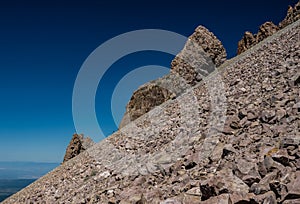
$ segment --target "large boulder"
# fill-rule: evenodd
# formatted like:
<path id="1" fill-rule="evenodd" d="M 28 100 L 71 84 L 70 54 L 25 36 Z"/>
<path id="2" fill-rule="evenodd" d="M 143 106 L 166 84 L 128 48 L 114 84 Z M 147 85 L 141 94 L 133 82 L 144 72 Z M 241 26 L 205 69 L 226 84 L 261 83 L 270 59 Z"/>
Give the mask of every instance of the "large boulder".
<path id="1" fill-rule="evenodd" d="M 219 39 L 211 32 L 207 28 L 200 26 L 196 28 L 194 33 L 190 36 L 183 49 L 174 59 L 171 64 L 171 72 L 178 74 L 185 79 L 187 83 L 193 86 L 200 81 L 201 81 L 202 77 L 208 75 L 212 71 L 214 67 L 218 67 L 223 64 L 226 60 L 227 55 L 224 47 Z M 206 62 L 210 64 L 208 67 L 207 64 L 202 62 Z"/>
<path id="2" fill-rule="evenodd" d="M 215 65 L 218 67 L 223 64 L 226 60 L 227 55 L 224 47 L 219 39 L 211 32 L 206 28 L 203 26 L 198 26 L 195 30 L 193 34 L 189 37 L 189 40 L 193 42 L 203 49 L 209 56 Z M 186 46 L 190 46 L 189 41 L 186 44 Z M 179 57 L 174 57 L 176 58 L 172 61 L 176 61 Z M 173 67 L 172 65 L 172 69 L 175 69 L 174 65 Z M 195 54 L 197 53 L 192 53 Z"/>
<path id="3" fill-rule="evenodd" d="M 261 25 L 257 34 L 256 39 L 257 43 L 258 43 L 270 36 L 271 36 L 279 30 L 278 26 L 277 26 L 273 23 L 271 22 L 267 22 Z"/>

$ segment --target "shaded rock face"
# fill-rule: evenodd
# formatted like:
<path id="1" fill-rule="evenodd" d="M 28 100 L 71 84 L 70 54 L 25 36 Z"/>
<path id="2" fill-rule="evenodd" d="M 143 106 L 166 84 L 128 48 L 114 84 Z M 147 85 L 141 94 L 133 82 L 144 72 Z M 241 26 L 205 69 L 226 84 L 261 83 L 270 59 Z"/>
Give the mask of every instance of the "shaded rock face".
<path id="1" fill-rule="evenodd" d="M 281 29 L 294 22 L 300 19 L 300 0 L 294 7 L 290 6 L 289 7 L 287 13 L 287 14 L 284 20 L 279 23 L 279 28 Z"/>
<path id="2" fill-rule="evenodd" d="M 74 134 L 66 150 L 66 151 L 63 162 L 65 162 L 75 157 L 90 147 L 95 144 L 92 140 L 92 139 L 88 137 L 84 138 L 85 137 L 81 134 Z"/>
<path id="3" fill-rule="evenodd" d="M 250 32 L 249 31 L 245 32 L 244 36 L 243 37 L 238 43 L 238 47 L 237 54 L 240 54 L 245 51 L 262 41 L 266 38 L 272 35 L 278 31 L 279 29 L 276 25 L 271 22 L 267 22 L 262 25 L 261 25 L 257 34 L 253 34 Z"/>
<path id="4" fill-rule="evenodd" d="M 221 42 L 215 35 L 203 26 L 198 26 L 195 31 L 189 38 L 184 48 L 174 59 L 171 64 L 171 73 L 160 79 L 155 80 L 142 86 L 136 91 L 134 93 L 126 107 L 126 111 L 120 124 L 119 128 L 123 127 L 132 121 L 168 100 L 172 98 L 177 97 L 185 90 L 201 81 L 203 76 L 207 76 L 212 71 L 210 67 L 217 67 L 225 62 L 227 56 L 226 51 Z"/>
<path id="5" fill-rule="evenodd" d="M 131 121 L 132 121 L 143 115 L 151 110 L 152 108 L 157 106 L 161 104 L 170 99 L 173 95 L 171 92 L 164 88 L 151 83 L 146 85 L 141 86 L 138 90 L 134 92 L 126 108 L 126 112 L 120 124 L 120 128 L 124 126 Z"/>

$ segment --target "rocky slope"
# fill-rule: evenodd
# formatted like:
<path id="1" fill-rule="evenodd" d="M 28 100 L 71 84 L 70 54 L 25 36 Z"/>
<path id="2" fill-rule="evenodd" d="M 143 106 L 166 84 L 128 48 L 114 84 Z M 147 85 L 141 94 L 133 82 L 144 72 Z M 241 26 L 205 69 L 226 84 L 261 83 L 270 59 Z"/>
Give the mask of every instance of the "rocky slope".
<path id="1" fill-rule="evenodd" d="M 287 204 L 300 202 L 300 61 L 300 21 L 297 21 L 233 59 L 225 63 L 201 82 L 173 100 L 169 100 L 140 117 L 109 137 L 68 161 L 31 185 L 4 201 L 3 203 L 110 203 L 131 204 L 154 203 L 171 204 L 184 203 L 188 204 L 199 203 L 280 203 Z"/>
<path id="2" fill-rule="evenodd" d="M 168 100 L 179 96 L 188 88 L 201 81 L 203 76 L 207 75 L 209 70 L 207 64 L 212 63 L 218 67 L 226 61 L 226 51 L 221 42 L 215 35 L 206 28 L 200 25 L 189 38 L 182 51 L 174 59 L 171 64 L 171 70 L 170 74 L 146 84 L 142 85 L 138 90 L 134 92 L 129 102 L 126 107 L 126 111 L 119 126 L 121 128 L 142 115 L 148 112 L 155 107 L 162 104 Z"/>
<path id="3" fill-rule="evenodd" d="M 190 50 L 195 50 L 195 45 L 188 42 L 185 46 L 185 48 L 181 54 L 175 57 L 171 64 L 171 73 L 168 75 L 161 79 L 155 80 L 150 83 L 145 84 L 135 91 L 126 107 L 126 111 L 119 126 L 121 128 L 150 110 L 168 100 L 178 96 L 189 87 L 193 86 L 201 80 L 202 76 L 199 71 L 195 71 L 195 67 L 191 66 L 191 59 L 185 59 L 181 56 L 190 56 L 186 54 Z M 267 22 L 260 26 L 257 34 L 253 34 L 249 31 L 245 32 L 244 36 L 238 43 L 237 54 L 240 54 L 277 32 L 279 30 L 296 21 L 300 18 L 300 1 L 293 7 L 290 6 L 287 12 L 287 15 L 283 21 L 278 26 L 271 22 Z M 218 68 L 222 64 L 226 61 L 226 51 L 221 43 L 213 33 L 203 26 L 199 26 L 189 38 L 193 42 L 197 44 L 197 49 L 201 48 Z M 181 83 L 178 83 L 178 78 L 175 80 L 177 84 L 172 85 L 174 77 L 169 75 L 175 75 L 177 74 L 184 80 L 180 79 Z M 172 86 L 171 91 L 165 88 L 166 83 L 168 87 Z M 193 49 L 185 49 L 188 47 L 193 47 Z M 199 58 L 198 56 L 193 58 Z M 195 55 L 195 51 L 193 55 Z M 197 60 L 198 64 L 199 60 Z"/>
<path id="4" fill-rule="evenodd" d="M 277 26 L 271 22 L 267 22 L 260 26 L 259 30 L 257 34 L 252 34 L 251 32 L 247 31 L 245 33 L 242 39 L 238 42 L 238 46 L 237 53 L 238 55 L 252 47 L 260 42 L 266 38 L 272 35 L 278 31 L 278 30 L 283 28 L 290 24 L 291 24 L 299 19 L 300 19 L 300 0 L 294 7 L 290 6 L 289 6 L 286 17 L 279 24 L 279 26 Z"/>

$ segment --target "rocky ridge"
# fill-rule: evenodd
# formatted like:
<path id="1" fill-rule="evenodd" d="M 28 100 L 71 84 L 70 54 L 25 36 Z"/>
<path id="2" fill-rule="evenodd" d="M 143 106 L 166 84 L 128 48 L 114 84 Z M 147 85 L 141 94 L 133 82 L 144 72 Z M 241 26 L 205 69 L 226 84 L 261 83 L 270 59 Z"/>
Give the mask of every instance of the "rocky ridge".
<path id="1" fill-rule="evenodd" d="M 300 0 L 294 7 L 290 6 L 289 7 L 287 13 L 287 14 L 284 20 L 279 23 L 279 28 L 281 29 L 294 22 L 300 19 Z"/>
<path id="2" fill-rule="evenodd" d="M 266 38 L 272 35 L 278 31 L 278 30 L 283 28 L 292 23 L 300 19 L 300 0 L 294 7 L 290 6 L 289 7 L 285 19 L 280 22 L 278 26 L 271 22 L 267 22 L 260 26 L 260 27 L 257 34 L 253 34 L 247 30 L 244 34 L 243 38 L 238 42 L 238 46 L 237 53 L 238 55 L 247 50 L 253 46 L 257 44 Z"/>
<path id="3" fill-rule="evenodd" d="M 169 100 L 140 117 L 109 137 L 68 161 L 31 185 L 4 201 L 3 203 L 150 203 L 174 204 L 181 203 L 191 204 L 196 203 L 299 203 L 300 197 L 300 75 L 300 21 L 297 21 L 224 64 L 201 82 L 173 100 Z M 219 120 L 225 110 L 225 121 L 220 125 L 214 122 Z M 226 97 L 225 106 L 216 106 L 223 100 L 222 96 Z M 218 93 L 215 99 L 210 93 Z"/>
<path id="4" fill-rule="evenodd" d="M 237 54 L 241 54 L 243 52 L 247 50 L 256 44 L 257 44 L 266 38 L 272 35 L 278 31 L 279 29 L 280 28 L 273 23 L 271 22 L 267 22 L 262 25 L 261 25 L 257 34 L 252 34 L 251 32 L 247 31 L 245 33 L 243 37 L 238 43 L 238 47 Z"/>

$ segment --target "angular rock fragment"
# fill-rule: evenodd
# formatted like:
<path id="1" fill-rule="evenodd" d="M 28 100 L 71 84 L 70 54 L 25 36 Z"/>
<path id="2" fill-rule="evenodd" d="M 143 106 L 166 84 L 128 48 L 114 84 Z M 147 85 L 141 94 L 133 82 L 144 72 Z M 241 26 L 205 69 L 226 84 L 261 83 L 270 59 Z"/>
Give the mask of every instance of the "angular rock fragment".
<path id="1" fill-rule="evenodd" d="M 270 191 L 268 192 L 267 192 L 263 194 L 255 196 L 253 200 L 257 203 L 266 203 L 273 204 L 277 203 L 276 196 L 274 192 Z"/>

